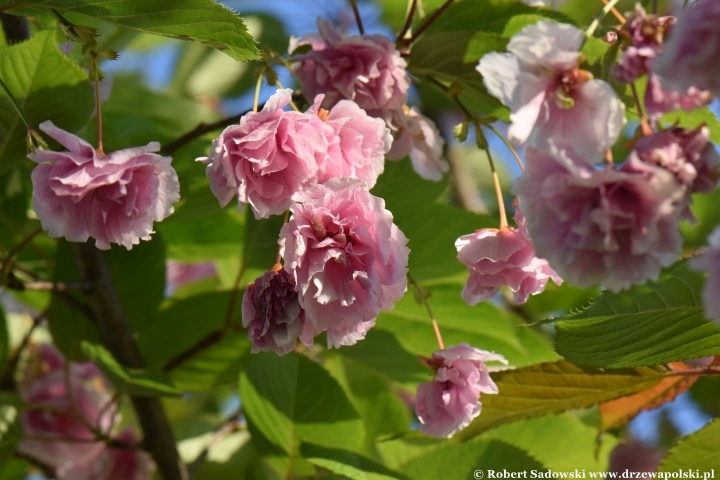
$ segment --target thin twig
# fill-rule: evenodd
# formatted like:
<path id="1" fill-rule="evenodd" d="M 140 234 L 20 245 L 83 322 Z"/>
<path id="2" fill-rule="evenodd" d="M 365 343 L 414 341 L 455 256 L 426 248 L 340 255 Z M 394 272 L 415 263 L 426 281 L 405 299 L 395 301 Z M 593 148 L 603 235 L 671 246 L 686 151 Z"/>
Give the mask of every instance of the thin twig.
<path id="1" fill-rule="evenodd" d="M 29 345 L 32 334 L 46 316 L 49 310 L 48 306 L 43 312 L 33 317 L 33 322 L 31 326 L 5 368 L 4 374 L 0 382 L 0 390 L 14 390 L 14 374 L 23 351 Z"/>
<path id="2" fill-rule="evenodd" d="M 39 227 L 33 231 L 26 237 L 7 254 L 3 261 L 2 266 L 0 269 L 0 282 L 3 281 L 7 274 L 9 265 L 11 260 L 27 245 L 33 240 L 35 236 L 42 232 L 42 228 Z"/>
<path id="3" fill-rule="evenodd" d="M 231 125 L 239 123 L 241 118 L 248 113 L 252 112 L 252 109 L 236 115 L 230 116 L 209 124 L 201 123 L 192 130 L 178 138 L 170 142 L 161 148 L 160 153 L 168 156 L 181 147 L 206 134 L 213 131 L 226 128 Z"/>
<path id="4" fill-rule="evenodd" d="M 410 28 L 412 24 L 417 6 L 417 0 L 410 0 L 410 6 L 408 10 L 406 19 L 405 23 L 396 38 L 396 43 L 403 41 Z"/>
<path id="5" fill-rule="evenodd" d="M 200 340 L 191 347 L 168 361 L 163 368 L 166 373 L 171 371 L 183 363 L 197 354 L 207 349 L 222 340 L 227 332 L 227 329 L 213 330 L 210 334 Z"/>
<path id="6" fill-rule="evenodd" d="M 85 282 L 58 282 L 38 280 L 24 283 L 19 283 L 19 288 L 14 288 L 18 290 L 29 291 L 51 291 L 56 292 L 79 291 L 87 291 L 92 289 L 92 285 Z"/>
<path id="7" fill-rule="evenodd" d="M 407 276 L 409 282 L 417 292 L 417 296 L 421 299 L 422 303 L 425 307 L 431 320 L 434 331 L 440 350 L 445 350 L 444 344 L 439 327 L 436 320 L 429 303 L 427 300 L 427 295 L 425 291 L 414 279 L 409 273 Z"/>
<path id="8" fill-rule="evenodd" d="M 100 92 L 99 65 L 97 59 L 92 59 L 95 81 L 95 96 L 96 106 L 97 128 L 97 138 L 98 144 L 97 151 L 100 156 L 104 156 L 103 141 L 103 136 L 102 113 Z"/>
<path id="9" fill-rule="evenodd" d="M 242 414 L 242 408 L 240 408 L 223 423 L 215 432 L 201 452 L 188 466 L 190 478 L 193 479 L 201 465 L 207 458 L 211 449 L 220 441 L 229 435 L 243 428 L 243 423 L 239 421 Z"/>
<path id="10" fill-rule="evenodd" d="M 435 11 L 413 34 L 411 38 L 407 41 L 407 45 L 414 43 L 417 39 L 431 24 L 435 22 L 440 15 L 452 4 L 454 0 L 446 0 L 446 2 Z"/>
<path id="11" fill-rule="evenodd" d="M 638 110 L 638 114 L 644 137 L 645 136 L 651 135 L 653 132 L 643 111 L 635 83 L 634 82 L 630 84 L 634 99 Z"/>
<path id="12" fill-rule="evenodd" d="M 362 21 L 359 10 L 357 5 L 356 0 L 349 0 L 350 2 L 357 25 L 360 35 L 364 34 L 364 29 Z"/>
<path id="13" fill-rule="evenodd" d="M 611 13 L 617 18 L 621 25 L 623 25 L 626 21 L 625 17 L 614 7 L 611 8 Z M 608 4 L 608 0 L 600 0 L 606 5 Z"/>
<path id="14" fill-rule="evenodd" d="M 598 16 L 594 19 L 588 28 L 585 32 L 585 37 L 592 37 L 595 31 L 599 25 L 601 20 L 606 16 L 619 1 L 620 0 L 609 0 Z"/>
<path id="15" fill-rule="evenodd" d="M 506 137 L 493 126 L 489 124 L 485 124 L 484 126 L 493 132 L 497 136 L 498 136 L 510 151 L 514 157 L 521 171 L 525 172 L 525 167 L 517 152 L 514 148 L 510 143 Z"/>

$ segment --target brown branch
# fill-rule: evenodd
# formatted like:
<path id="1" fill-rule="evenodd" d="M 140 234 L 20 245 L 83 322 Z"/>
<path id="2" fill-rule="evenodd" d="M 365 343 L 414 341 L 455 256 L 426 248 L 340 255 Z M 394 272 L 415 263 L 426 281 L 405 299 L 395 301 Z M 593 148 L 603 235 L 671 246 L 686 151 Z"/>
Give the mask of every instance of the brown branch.
<path id="1" fill-rule="evenodd" d="M 364 34 L 364 29 L 362 21 L 359 10 L 357 5 L 356 0 L 350 0 L 351 7 L 354 15 L 359 32 L 361 35 Z"/>
<path id="2" fill-rule="evenodd" d="M 231 125 L 239 123 L 241 117 L 253 110 L 248 110 L 248 111 L 240 114 L 225 118 L 209 124 L 201 123 L 191 131 L 165 145 L 161 148 L 160 153 L 165 155 L 169 155 L 179 148 L 208 133 L 216 130 L 223 129 Z"/>
<path id="3" fill-rule="evenodd" d="M 87 293 L 90 305 L 96 317 L 99 339 L 121 365 L 131 368 L 144 368 L 144 362 L 123 312 L 121 304 L 113 284 L 105 257 L 92 243 L 73 243 L 77 265 L 85 281 L 95 286 Z M 131 396 L 131 401 L 144 434 L 143 446 L 153 458 L 162 477 L 166 480 L 188 480 L 187 471 L 178 454 L 173 433 L 159 398 Z"/>
<path id="4" fill-rule="evenodd" d="M 222 340 L 227 330 L 223 329 L 224 330 L 215 330 L 205 337 L 200 340 L 190 348 L 169 360 L 163 368 L 164 372 L 169 372 L 177 367 L 184 362 Z"/>
<path id="5" fill-rule="evenodd" d="M 431 24 L 435 22 L 440 15 L 452 4 L 454 0 L 446 0 L 446 2 L 441 6 L 423 23 L 406 43 L 408 45 L 414 43 L 417 39 Z"/>
<path id="6" fill-rule="evenodd" d="M 396 43 L 400 44 L 399 43 L 403 41 L 405 36 L 411 27 L 417 5 L 417 0 L 411 0 L 411 4 L 407 15 L 405 23 L 396 38 Z"/>

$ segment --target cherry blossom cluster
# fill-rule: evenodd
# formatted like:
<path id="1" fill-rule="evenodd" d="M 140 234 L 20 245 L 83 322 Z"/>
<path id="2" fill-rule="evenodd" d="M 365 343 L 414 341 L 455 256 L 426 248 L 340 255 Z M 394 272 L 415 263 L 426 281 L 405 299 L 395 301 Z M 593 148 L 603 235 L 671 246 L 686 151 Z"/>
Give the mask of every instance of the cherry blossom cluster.
<path id="1" fill-rule="evenodd" d="M 93 363 L 71 363 L 67 366 L 62 355 L 50 344 L 42 344 L 31 349 L 31 355 L 21 386 L 21 398 L 27 404 L 21 416 L 21 421 L 26 438 L 19 443 L 19 451 L 53 469 L 59 480 L 93 479 L 114 480 L 146 480 L 150 478 L 152 464 L 149 456 L 137 447 L 139 439 L 132 427 L 126 427 L 113 436 L 116 446 L 110 446 L 97 435 L 106 437 L 111 434 L 120 417 L 104 376 Z"/>
<path id="2" fill-rule="evenodd" d="M 520 303 L 531 293 L 539 293 L 545 286 L 539 283 L 531 290 L 523 290 L 522 276 L 535 255 L 547 261 L 547 269 L 571 283 L 582 286 L 601 285 L 615 292 L 657 277 L 661 268 L 678 260 L 682 245 L 678 221 L 693 217 L 688 208 L 691 193 L 714 190 L 720 171 L 720 159 L 708 139 L 709 131 L 703 126 L 691 131 L 677 127 L 651 132 L 634 140 L 631 155 L 618 167 L 607 156 L 625 122 L 623 105 L 611 86 L 581 69 L 583 32 L 571 26 L 543 20 L 524 28 L 509 41 L 506 53 L 485 54 L 477 67 L 489 91 L 511 109 L 510 141 L 525 148 L 527 167 L 513 189 L 527 221 L 517 234 L 509 226 L 496 231 L 486 229 L 458 239 L 459 259 L 469 266 L 471 277 L 462 295 L 470 304 L 493 296 L 501 284 L 510 286 Z M 654 71 L 654 59 L 662 53 L 665 37 L 675 26 L 675 18 L 649 16 L 639 6 L 617 36 L 624 50 L 613 72 L 618 79 L 631 83 L 644 74 L 650 76 L 644 104 L 654 121 L 670 109 L 699 107 L 708 102 L 709 94 L 694 87 L 680 92 L 670 90 Z M 605 166 L 597 166 L 605 157 Z"/>
<path id="3" fill-rule="evenodd" d="M 395 140 L 386 157 L 391 160 L 399 160 L 409 155 L 416 172 L 425 179 L 439 181 L 443 173 L 448 171 L 448 164 L 442 158 L 444 141 L 433 121 L 424 116 L 415 108 L 406 106 L 411 81 L 406 71 L 407 64 L 392 41 L 381 35 L 360 35 L 344 37 L 327 21 L 318 18 L 318 31 L 292 40 L 289 48 L 293 65 L 292 72 L 302 85 L 303 95 L 311 102 L 318 94 L 325 94 L 322 106 L 328 109 L 345 99 L 354 101 L 371 116 L 382 119 L 395 134 Z"/>

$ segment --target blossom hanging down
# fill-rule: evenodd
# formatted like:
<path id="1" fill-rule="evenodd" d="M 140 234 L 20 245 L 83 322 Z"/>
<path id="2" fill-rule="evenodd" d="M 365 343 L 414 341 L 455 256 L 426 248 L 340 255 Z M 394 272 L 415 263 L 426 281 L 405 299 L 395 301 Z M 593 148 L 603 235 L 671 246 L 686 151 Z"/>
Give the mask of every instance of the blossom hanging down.
<path id="1" fill-rule="evenodd" d="M 444 173 L 449 170 L 449 164 L 442 158 L 445 142 L 433 121 L 423 115 L 415 108 L 406 106 L 403 110 L 403 116 L 401 120 L 401 130 L 398 137 L 394 140 L 391 151 L 387 154 L 388 159 L 397 160 L 409 155 L 413 168 L 418 175 L 427 180 L 440 181 Z"/>
<path id="2" fill-rule="evenodd" d="M 657 58 L 655 64 L 656 72 L 668 86 L 679 91 L 686 91 L 692 88 L 709 91 L 716 96 L 720 95 L 720 39 L 720 3 L 716 0 L 706 0 L 698 2 L 693 2 L 684 8 L 664 45 L 664 49 Z"/>
<path id="3" fill-rule="evenodd" d="M 248 338 L 252 343 L 251 353 L 257 353 L 261 351 L 274 351 L 281 356 L 295 349 L 298 338 L 310 348 L 313 344 L 312 325 L 306 321 L 304 312 L 299 305 L 298 298 L 293 278 L 278 265 L 270 271 L 264 274 L 248 286 L 244 294 L 242 305 L 242 322 L 244 327 L 248 328 Z"/>
<path id="4" fill-rule="evenodd" d="M 701 255 L 690 259 L 689 264 L 692 269 L 699 271 L 709 272 L 702 291 L 702 299 L 705 313 L 708 318 L 720 323 L 720 227 L 716 227 L 707 239 L 708 245 L 708 250 Z"/>
<path id="5" fill-rule="evenodd" d="M 242 117 L 239 125 L 230 125 L 214 140 L 209 156 L 197 159 L 207 165 L 206 174 L 210 181 L 211 190 L 223 207 L 236 195 L 240 203 L 249 203 L 257 219 L 266 218 L 274 214 L 281 214 L 289 208 L 294 198 L 317 181 L 318 162 L 322 162 L 327 154 L 328 144 L 324 134 L 321 120 L 313 113 L 286 112 L 282 109 L 291 102 L 291 89 L 281 89 L 272 95 L 260 112 L 247 114 Z"/>
<path id="6" fill-rule="evenodd" d="M 28 155 L 30 159 L 40 164 L 32 171 L 33 193 L 33 207 L 44 229 L 53 237 L 64 237 L 70 241 L 85 242 L 90 237 L 95 238 L 95 245 L 100 249 L 109 249 L 112 242 L 130 249 L 142 239 L 149 240 L 153 230 L 153 222 L 161 221 L 174 212 L 173 206 L 179 199 L 179 185 L 177 175 L 171 165 L 171 159 L 155 154 L 161 147 L 156 141 L 144 147 L 124 149 L 100 156 L 91 145 L 80 138 L 54 126 L 51 121 L 41 123 L 39 128 L 69 150 L 61 152 L 38 150 Z"/>
<path id="7" fill-rule="evenodd" d="M 475 348 L 465 343 L 434 352 L 428 364 L 437 371 L 432 382 L 422 383 L 418 386 L 415 405 L 416 413 L 420 422 L 420 429 L 423 433 L 436 437 L 449 437 L 465 427 L 480 414 L 482 405 L 479 400 L 480 394 L 498 394 L 498 388 L 490 376 L 485 362 L 496 361 L 507 365 L 507 360 L 501 355 Z"/>
<path id="8" fill-rule="evenodd" d="M 362 181 L 347 178 L 333 179 L 306 192 L 298 203 L 291 207 L 292 217 L 281 229 L 280 242 L 285 270 L 292 276 L 300 305 L 314 330 L 314 335 L 327 330 L 328 346 L 333 347 L 353 344 L 364 337 L 367 330 L 372 327 L 380 311 L 392 309 L 395 302 L 402 298 L 406 289 L 406 278 L 409 249 L 405 246 L 408 240 L 393 222 L 392 214 L 385 209 L 383 200 L 370 194 Z"/>
<path id="9" fill-rule="evenodd" d="M 660 17 L 647 14 L 641 5 L 637 3 L 635 12 L 623 26 L 620 37 L 626 45 L 622 55 L 612 71 L 619 81 L 630 83 L 645 75 L 649 78 L 644 98 L 646 110 L 652 121 L 656 121 L 662 114 L 677 109 L 690 110 L 706 105 L 711 99 L 710 93 L 691 86 L 678 90 L 673 89 L 666 85 L 661 77 L 655 74 L 655 59 L 663 50 L 666 35 L 673 30 L 676 19 L 670 16 Z"/>
<path id="10" fill-rule="evenodd" d="M 489 92 L 510 108 L 512 123 L 508 131 L 510 140 L 518 145 L 525 143 L 541 150 L 548 149 L 548 139 L 572 141 L 581 157 L 591 163 L 601 160 L 604 151 L 613 145 L 625 123 L 624 106 L 608 83 L 598 80 L 594 80 L 589 72 L 578 69 L 583 57 L 579 50 L 583 42 L 584 35 L 582 31 L 570 25 L 543 20 L 524 28 L 512 37 L 507 47 L 508 53 L 490 53 L 483 56 L 477 68 Z"/>
<path id="11" fill-rule="evenodd" d="M 24 402 L 33 406 L 22 413 L 21 420 L 25 434 L 31 438 L 22 440 L 19 445 L 19 451 L 55 469 L 59 480 L 95 479 L 120 480 L 144 480 L 150 477 L 150 460 L 145 453 L 135 450 L 122 451 L 111 449 L 102 441 L 97 439 L 90 427 L 108 435 L 119 417 L 103 375 L 93 363 L 71 363 L 68 369 L 69 375 L 66 379 L 65 360 L 52 345 L 44 344 L 33 348 L 21 387 L 21 396 Z M 111 460 L 120 454 L 124 458 L 122 467 Z M 126 436 L 117 438 L 124 441 L 137 441 Z"/>
<path id="12" fill-rule="evenodd" d="M 343 38 L 330 22 L 319 18 L 317 22 L 318 33 L 309 34 L 295 40 L 291 40 L 290 49 L 291 54 L 300 47 L 309 46 L 310 50 L 304 53 L 293 55 L 290 60 L 295 62 L 292 68 L 293 73 L 301 83 L 303 94 L 308 101 L 313 101 L 318 94 L 325 94 L 322 106 L 329 109 L 343 99 L 353 100 L 371 116 L 385 120 L 390 127 L 398 128 L 403 106 L 406 102 L 410 85 L 410 79 L 405 70 L 407 65 L 392 41 L 381 35 L 362 35 Z"/>
<path id="13" fill-rule="evenodd" d="M 545 260 L 536 257 L 525 228 L 525 220 L 518 207 L 515 216 L 519 229 L 506 226 L 499 229 L 485 228 L 468 235 L 461 236 L 455 243 L 458 253 L 458 259 L 467 266 L 470 276 L 462 292 L 462 297 L 470 306 L 491 298 L 499 292 L 501 286 L 506 285 L 514 292 L 515 302 L 519 304 L 525 303 L 530 295 L 541 293 L 550 278 L 558 285 L 563 282 Z"/>
<path id="14" fill-rule="evenodd" d="M 557 149 L 551 141 L 551 151 L 547 153 L 531 148 L 526 149 L 527 168 L 512 190 L 518 196 L 527 219 L 527 229 L 538 256 L 545 258 L 564 280 L 583 287 L 600 284 L 615 292 L 657 277 L 661 269 L 678 259 L 682 244 L 678 221 L 686 189 L 665 169 L 642 162 L 632 155 L 621 169 L 595 170 L 582 161 L 571 151 Z"/>

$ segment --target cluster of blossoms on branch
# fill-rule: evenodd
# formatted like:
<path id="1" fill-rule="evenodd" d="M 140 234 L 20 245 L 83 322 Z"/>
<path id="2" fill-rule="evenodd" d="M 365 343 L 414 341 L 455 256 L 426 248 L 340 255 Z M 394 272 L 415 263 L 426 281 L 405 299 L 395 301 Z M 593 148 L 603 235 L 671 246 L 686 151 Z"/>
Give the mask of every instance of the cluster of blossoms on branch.
<path id="1" fill-rule="evenodd" d="M 31 349 L 28 363 L 21 386 L 21 398 L 26 404 L 21 420 L 26 437 L 19 445 L 19 451 L 55 470 L 58 480 L 145 480 L 150 478 L 151 468 L 151 458 L 138 447 L 139 439 L 132 427 L 126 427 L 113 436 L 113 443 L 109 444 L 106 440 L 120 421 L 120 415 L 105 378 L 93 363 L 67 363 L 62 355 L 50 344 L 41 344 Z"/>

